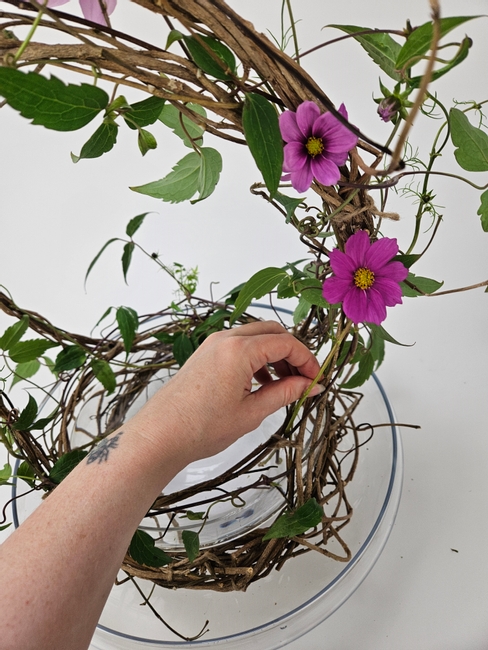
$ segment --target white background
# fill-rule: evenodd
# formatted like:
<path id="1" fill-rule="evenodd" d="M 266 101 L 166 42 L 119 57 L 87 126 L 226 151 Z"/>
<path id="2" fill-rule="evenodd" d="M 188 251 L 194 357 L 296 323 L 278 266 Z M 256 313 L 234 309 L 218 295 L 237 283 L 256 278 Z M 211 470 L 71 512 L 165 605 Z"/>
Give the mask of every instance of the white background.
<path id="1" fill-rule="evenodd" d="M 136 256 L 125 286 L 120 268 L 121 248 L 114 244 L 93 270 L 85 292 L 83 280 L 88 264 L 108 238 L 123 236 L 127 222 L 135 215 L 152 210 L 138 238 L 150 251 L 160 252 L 166 262 L 200 266 L 200 294 L 209 296 L 210 283 L 215 281 L 214 296 L 219 297 L 259 269 L 300 259 L 305 253 L 292 228 L 286 228 L 277 213 L 247 191 L 259 177 L 247 150 L 218 141 L 225 168 L 215 194 L 201 204 L 172 206 L 132 192 L 127 188 L 163 177 L 187 151 L 163 127 L 153 130 L 160 146 L 142 159 L 137 149 L 134 133 L 121 131 L 116 149 L 98 160 L 71 163 L 69 151 L 77 152 L 94 130 L 92 124 L 79 133 L 59 134 L 33 126 L 6 107 L 0 111 L 1 184 L 0 205 L 0 283 L 8 288 L 19 305 L 39 312 L 64 329 L 87 333 L 109 305 L 130 305 L 141 314 L 163 308 L 172 298 L 173 284 L 148 261 Z M 422 425 L 420 430 L 404 429 L 405 471 L 403 497 L 395 527 L 384 552 L 368 579 L 333 617 L 289 647 L 293 649 L 326 650 L 481 650 L 488 647 L 488 564 L 486 557 L 488 526 L 487 348 L 488 296 L 481 290 L 442 297 L 409 299 L 390 311 L 385 326 L 398 341 L 415 344 L 411 347 L 388 346 L 387 356 L 379 374 L 400 421 Z M 426 259 L 415 269 L 419 274 L 445 281 L 445 288 L 454 288 L 488 279 L 488 234 L 482 232 L 477 214 L 480 193 L 455 180 L 436 182 L 437 200 L 445 221 Z M 389 127 L 378 120 L 372 96 L 378 96 L 378 70 L 355 42 L 348 41 L 308 56 L 303 62 L 335 104 L 345 101 L 351 120 L 374 139 L 385 140 Z M 406 2 L 350 0 L 297 0 L 294 4 L 302 50 L 339 35 L 336 30 L 320 28 L 333 23 L 400 29 L 409 17 L 414 25 L 428 20 L 428 2 L 421 0 Z M 484 17 L 461 26 L 453 34 L 459 41 L 466 31 L 475 41 L 467 62 L 433 86 L 447 106 L 454 100 L 487 100 L 488 21 Z M 112 21 L 116 28 L 133 32 L 161 46 L 165 31 L 158 20 L 143 20 L 144 11 L 121 0 Z M 280 0 L 234 0 L 231 4 L 260 29 L 278 32 Z M 416 208 L 409 199 L 394 202 L 403 220 L 386 226 L 385 233 L 407 244 Z M 443 16 L 485 14 L 488 6 L 486 0 L 444 1 Z M 425 146 L 434 126 L 424 118 L 418 120 L 416 142 Z M 450 145 L 437 168 L 456 172 Z M 488 182 L 487 173 L 470 175 L 480 185 Z M 0 331 L 11 323 L 0 314 Z M 2 488 L 0 496 L 6 502 L 10 490 Z"/>

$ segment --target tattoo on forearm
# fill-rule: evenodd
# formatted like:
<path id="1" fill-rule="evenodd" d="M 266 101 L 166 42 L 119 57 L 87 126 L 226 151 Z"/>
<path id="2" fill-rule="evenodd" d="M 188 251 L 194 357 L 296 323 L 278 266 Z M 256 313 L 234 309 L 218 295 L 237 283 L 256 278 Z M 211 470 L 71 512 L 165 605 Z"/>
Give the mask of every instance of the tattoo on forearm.
<path id="1" fill-rule="evenodd" d="M 90 464 L 96 462 L 100 464 L 107 461 L 111 450 L 116 448 L 118 445 L 120 436 L 122 435 L 123 431 L 120 431 L 117 435 L 103 440 L 89 453 L 86 460 L 87 464 Z"/>

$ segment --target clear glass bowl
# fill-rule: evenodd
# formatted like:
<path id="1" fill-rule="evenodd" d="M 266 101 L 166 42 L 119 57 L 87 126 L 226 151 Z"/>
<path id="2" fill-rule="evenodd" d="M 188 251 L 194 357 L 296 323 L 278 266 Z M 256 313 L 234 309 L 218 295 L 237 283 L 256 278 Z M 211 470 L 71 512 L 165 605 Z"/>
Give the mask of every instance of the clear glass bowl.
<path id="1" fill-rule="evenodd" d="M 387 425 L 377 428 L 373 437 L 360 450 L 358 467 L 352 483 L 347 487 L 347 496 L 354 509 L 352 520 L 343 531 L 343 536 L 352 553 L 352 559 L 346 563 L 338 562 L 312 551 L 286 562 L 280 571 L 272 571 L 269 576 L 252 584 L 246 592 L 218 593 L 214 591 L 171 590 L 155 587 L 150 601 L 161 617 L 184 636 L 196 636 L 207 620 L 209 624 L 207 633 L 197 641 L 182 641 L 157 618 L 147 605 L 142 606 L 142 597 L 131 582 L 114 587 L 105 607 L 91 645 L 92 650 L 143 650 L 171 648 L 212 648 L 225 645 L 229 650 L 271 650 L 282 647 L 300 637 L 334 613 L 360 585 L 379 558 L 393 526 L 401 496 L 403 469 L 401 439 L 390 404 L 378 379 L 374 377 L 360 390 L 365 394 L 354 416 L 356 424 Z M 35 506 L 28 497 L 13 502 L 15 524 L 24 519 Z M 152 583 L 138 580 L 139 585 L 148 596 L 153 587 Z"/>

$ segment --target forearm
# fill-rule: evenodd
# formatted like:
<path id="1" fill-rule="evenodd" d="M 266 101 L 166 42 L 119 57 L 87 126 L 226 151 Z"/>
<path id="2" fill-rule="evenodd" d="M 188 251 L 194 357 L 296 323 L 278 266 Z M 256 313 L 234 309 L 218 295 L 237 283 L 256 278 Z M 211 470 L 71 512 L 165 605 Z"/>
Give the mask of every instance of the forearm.
<path id="1" fill-rule="evenodd" d="M 168 417 L 167 431 L 161 432 L 159 448 L 153 449 L 152 437 L 145 438 L 143 428 L 152 424 L 141 419 L 130 422 L 115 434 L 117 443 L 103 456 L 93 455 L 81 463 L 10 538 L 0 548 L 0 567 L 3 589 L 9 592 L 8 599 L 4 598 L 0 612 L 0 650 L 86 650 L 95 627 L 135 530 L 159 492 L 186 463 L 186 457 L 172 445 L 178 433 Z M 159 460 L 165 454 L 166 462 Z"/>

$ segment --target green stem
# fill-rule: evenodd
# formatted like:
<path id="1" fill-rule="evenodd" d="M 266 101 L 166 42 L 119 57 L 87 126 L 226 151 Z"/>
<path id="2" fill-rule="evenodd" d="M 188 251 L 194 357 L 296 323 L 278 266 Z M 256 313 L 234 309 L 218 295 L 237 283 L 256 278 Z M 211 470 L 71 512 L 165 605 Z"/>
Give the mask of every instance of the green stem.
<path id="1" fill-rule="evenodd" d="M 295 59 L 298 64 L 300 63 L 299 45 L 295 26 L 295 22 L 292 11 L 291 0 L 285 0 L 289 16 L 291 27 L 295 52 Z"/>
<path id="2" fill-rule="evenodd" d="M 27 36 L 19 48 L 13 59 L 14 65 L 18 61 L 29 44 L 42 18 L 44 12 L 44 8 L 47 4 L 47 0 L 45 0 L 43 7 L 39 11 L 35 19 L 32 24 L 31 28 Z"/>

